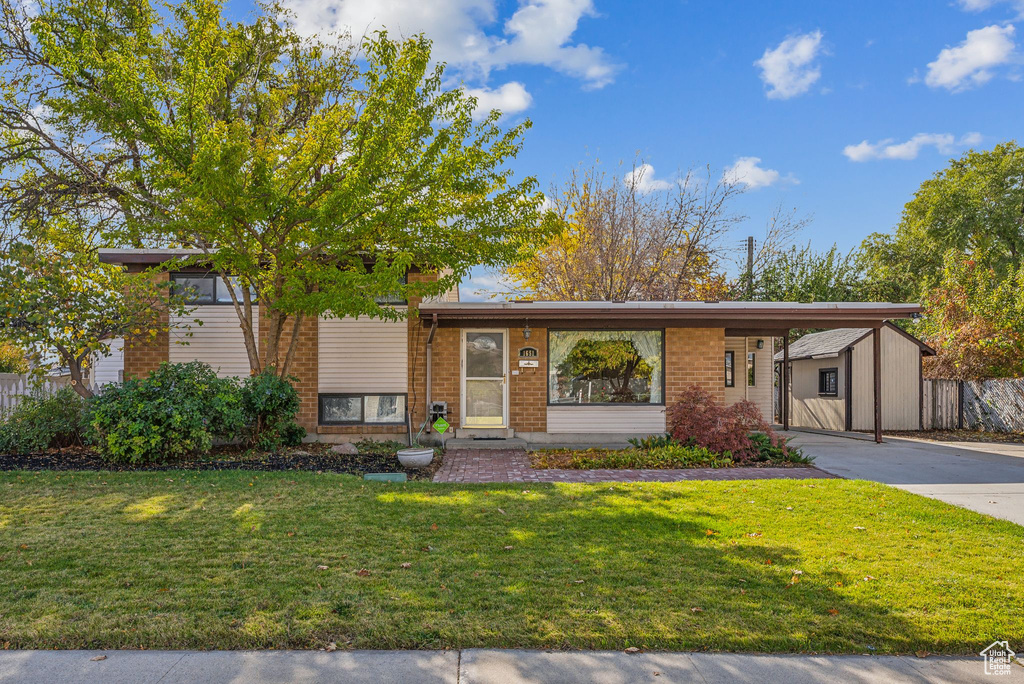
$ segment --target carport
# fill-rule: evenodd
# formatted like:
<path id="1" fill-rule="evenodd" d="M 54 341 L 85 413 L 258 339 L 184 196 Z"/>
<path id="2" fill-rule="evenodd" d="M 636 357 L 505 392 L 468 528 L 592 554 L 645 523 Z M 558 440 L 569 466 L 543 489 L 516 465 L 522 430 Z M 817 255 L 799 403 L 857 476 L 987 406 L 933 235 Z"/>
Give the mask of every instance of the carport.
<path id="1" fill-rule="evenodd" d="M 869 336 L 872 353 L 871 371 L 872 425 L 875 443 L 882 443 L 882 399 L 884 389 L 882 375 L 882 329 L 891 325 L 890 320 L 911 318 L 923 311 L 919 304 L 866 303 L 816 303 L 795 306 L 787 312 L 786 327 L 774 328 L 768 325 L 762 328 L 744 330 L 739 334 L 752 334 L 781 337 L 782 341 L 780 383 L 782 390 L 780 412 L 781 423 L 784 430 L 789 430 L 791 420 L 787 389 L 791 380 L 790 338 L 794 329 L 863 329 L 862 338 L 866 341 Z"/>

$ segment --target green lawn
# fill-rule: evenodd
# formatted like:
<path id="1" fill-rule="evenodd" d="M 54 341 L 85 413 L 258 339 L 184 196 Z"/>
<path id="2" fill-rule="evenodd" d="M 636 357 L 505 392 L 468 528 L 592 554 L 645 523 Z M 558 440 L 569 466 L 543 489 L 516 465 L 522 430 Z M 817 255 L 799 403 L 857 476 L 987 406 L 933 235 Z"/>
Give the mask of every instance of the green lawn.
<path id="1" fill-rule="evenodd" d="M 156 472 L 152 473 L 3 473 L 0 482 L 0 647 L 317 648 L 329 642 L 360 648 L 504 647 L 698 649 L 770 651 L 975 653 L 996 638 L 1024 643 L 1024 608 L 1015 595 L 1024 583 L 1024 528 L 879 485 L 841 480 L 708 482 L 620 485 L 455 485 L 366 483 L 348 476 L 306 473 Z"/>

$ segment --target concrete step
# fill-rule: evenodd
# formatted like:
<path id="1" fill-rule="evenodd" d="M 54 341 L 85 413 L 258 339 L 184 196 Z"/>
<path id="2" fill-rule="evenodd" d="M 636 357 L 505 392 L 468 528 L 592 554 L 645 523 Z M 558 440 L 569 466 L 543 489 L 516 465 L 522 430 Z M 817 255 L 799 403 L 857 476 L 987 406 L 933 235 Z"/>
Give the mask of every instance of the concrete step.
<path id="1" fill-rule="evenodd" d="M 453 438 L 445 441 L 445 448 L 449 450 L 460 449 L 527 449 L 527 442 L 521 438 L 489 439 Z"/>

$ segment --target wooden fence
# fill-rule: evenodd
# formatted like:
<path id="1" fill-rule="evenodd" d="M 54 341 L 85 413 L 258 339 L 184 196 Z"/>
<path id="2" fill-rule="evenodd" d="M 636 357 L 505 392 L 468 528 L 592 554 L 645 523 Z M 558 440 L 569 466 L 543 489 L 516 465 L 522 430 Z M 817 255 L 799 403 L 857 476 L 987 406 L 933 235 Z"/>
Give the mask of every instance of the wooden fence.
<path id="1" fill-rule="evenodd" d="M 1024 378 L 979 381 L 935 380 L 924 380 L 923 411 L 923 429 L 956 429 L 960 428 L 1001 432 L 1024 432 Z"/>

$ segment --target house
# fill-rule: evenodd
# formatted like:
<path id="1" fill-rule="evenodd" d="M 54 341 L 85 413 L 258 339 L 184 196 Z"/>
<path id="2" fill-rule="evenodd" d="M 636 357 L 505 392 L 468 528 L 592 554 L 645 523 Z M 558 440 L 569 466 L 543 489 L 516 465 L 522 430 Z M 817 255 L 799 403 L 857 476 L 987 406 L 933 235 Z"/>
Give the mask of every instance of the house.
<path id="1" fill-rule="evenodd" d="M 772 413 L 772 353 L 774 337 L 786 338 L 791 328 L 882 327 L 887 319 L 908 317 L 919 311 L 918 305 L 859 303 L 639 302 L 529 302 L 463 303 L 454 291 L 435 301 L 392 302 L 392 306 L 414 312 L 400 322 L 358 318 L 312 320 L 303 328 L 292 367 L 301 403 L 298 419 L 312 440 L 336 441 L 403 436 L 443 414 L 460 437 L 505 438 L 516 435 L 535 443 L 609 441 L 666 431 L 665 408 L 693 385 L 704 387 L 721 403 L 750 399 L 769 418 Z M 160 277 L 190 282 L 203 296 L 187 319 L 167 321 L 172 331 L 147 344 L 123 349 L 123 376 L 143 376 L 163 362 L 205 361 L 223 375 L 248 375 L 249 368 L 237 318 L 216 277 L 194 268 L 184 272 L 163 272 Z M 118 250 L 101 250 L 100 259 L 138 270 L 181 255 L 173 250 Z M 184 326 L 195 317 L 204 321 L 186 336 Z M 436 277 L 413 269 L 408 279 Z M 425 440 L 437 439 L 428 427 Z"/>
<path id="2" fill-rule="evenodd" d="M 789 349 L 790 372 L 789 399 L 790 422 L 793 426 L 838 431 L 872 431 L 874 415 L 872 327 L 834 329 L 806 335 L 793 343 Z M 881 369 L 886 389 L 881 398 L 882 428 L 886 430 L 921 430 L 923 405 L 922 358 L 936 354 L 930 346 L 887 321 L 881 328 Z M 781 365 L 784 355 L 780 352 L 775 355 L 775 361 Z"/>

